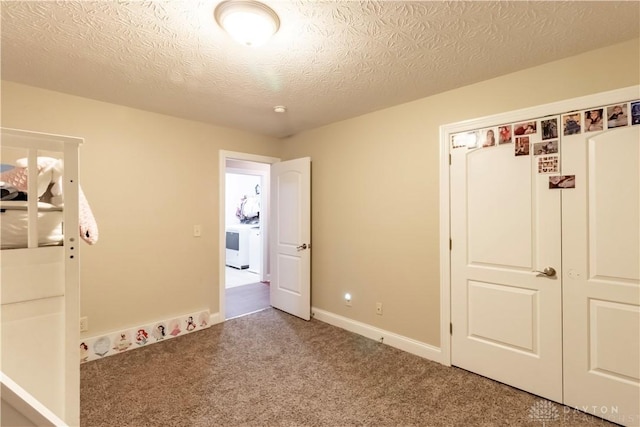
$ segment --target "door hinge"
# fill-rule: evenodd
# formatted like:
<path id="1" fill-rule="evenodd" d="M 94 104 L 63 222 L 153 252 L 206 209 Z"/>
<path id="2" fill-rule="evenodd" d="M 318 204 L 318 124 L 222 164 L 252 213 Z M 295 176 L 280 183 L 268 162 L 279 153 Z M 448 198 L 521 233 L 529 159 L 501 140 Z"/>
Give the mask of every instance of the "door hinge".
<path id="1" fill-rule="evenodd" d="M 450 324 L 450 335 L 454 334 L 453 333 L 453 326 L 451 322 Z"/>
<path id="2" fill-rule="evenodd" d="M 449 242 L 450 244 L 449 243 L 450 251 L 452 250 L 452 240 L 451 238 Z"/>
<path id="3" fill-rule="evenodd" d="M 451 165 L 452 161 L 452 157 L 450 153 L 449 155 L 449 165 Z"/>

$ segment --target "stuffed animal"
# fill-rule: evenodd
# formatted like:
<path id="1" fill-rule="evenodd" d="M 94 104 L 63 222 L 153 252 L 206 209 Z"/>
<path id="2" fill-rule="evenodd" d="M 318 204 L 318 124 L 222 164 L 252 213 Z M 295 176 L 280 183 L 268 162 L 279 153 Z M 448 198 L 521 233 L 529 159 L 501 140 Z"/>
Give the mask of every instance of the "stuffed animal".
<path id="1" fill-rule="evenodd" d="M 37 196 L 39 201 L 43 201 L 60 207 L 64 206 L 63 189 L 63 160 L 45 156 L 37 158 L 38 177 L 37 180 Z M 79 233 L 81 238 L 86 242 L 91 245 L 96 243 L 98 239 L 98 227 L 88 202 L 81 188 L 79 186 Z M 19 191 L 24 192 L 28 192 L 28 158 L 21 158 L 16 161 L 17 167 L 0 173 L 0 182 L 8 186 L 14 187 Z"/>

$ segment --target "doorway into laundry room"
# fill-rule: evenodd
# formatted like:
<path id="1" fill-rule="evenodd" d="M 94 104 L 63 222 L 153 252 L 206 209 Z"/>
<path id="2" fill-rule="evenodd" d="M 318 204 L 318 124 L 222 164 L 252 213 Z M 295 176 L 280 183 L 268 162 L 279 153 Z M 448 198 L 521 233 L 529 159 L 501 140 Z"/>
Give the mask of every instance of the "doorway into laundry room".
<path id="1" fill-rule="evenodd" d="M 220 150 L 219 163 L 219 281 L 215 286 L 218 290 L 218 312 L 214 318 L 225 320 L 247 314 L 270 306 L 306 320 L 310 319 L 311 307 L 311 157 L 281 161 L 277 158 L 252 154 Z M 251 232 L 259 243 L 254 245 L 253 258 L 260 267 L 257 271 L 260 281 L 252 283 L 264 292 L 268 289 L 268 299 L 262 299 L 261 307 L 246 307 L 237 312 L 232 309 L 236 299 L 248 304 L 249 299 L 242 295 L 236 296 L 249 288 L 244 285 L 235 287 L 231 275 L 251 273 L 252 256 L 242 252 L 242 247 L 251 249 Z M 227 174 L 256 175 L 262 177 L 256 194 L 256 182 L 233 197 L 232 190 L 227 188 Z M 259 215 L 255 213 L 255 203 L 259 203 Z M 249 196 L 257 198 L 249 202 Z M 228 217 L 231 224 L 225 223 Z M 227 270 L 230 274 L 227 280 Z"/>
<path id="2" fill-rule="evenodd" d="M 268 195 L 268 178 L 271 164 L 238 159 L 227 158 L 225 162 L 224 231 L 225 248 L 224 261 L 224 318 L 229 319 L 255 312 L 270 307 L 270 294 L 269 290 L 267 242 L 264 238 L 266 234 Z"/>

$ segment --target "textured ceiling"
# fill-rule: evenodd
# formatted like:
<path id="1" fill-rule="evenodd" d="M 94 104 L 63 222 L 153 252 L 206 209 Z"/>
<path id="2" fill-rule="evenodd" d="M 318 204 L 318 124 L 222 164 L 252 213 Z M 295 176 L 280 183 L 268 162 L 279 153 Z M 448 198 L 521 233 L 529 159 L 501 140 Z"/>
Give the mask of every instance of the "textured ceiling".
<path id="1" fill-rule="evenodd" d="M 302 131 L 608 45 L 640 36 L 640 1 L 567 2 L 487 1 L 264 1 L 280 15 L 281 29 L 265 47 L 251 48 L 236 44 L 216 25 L 212 15 L 218 0 L 164 1 L 1 1 L 2 78 L 8 80 L 105 101 L 278 137 L 288 136 Z M 273 112 L 274 105 L 287 105 L 288 111 L 282 115 Z"/>

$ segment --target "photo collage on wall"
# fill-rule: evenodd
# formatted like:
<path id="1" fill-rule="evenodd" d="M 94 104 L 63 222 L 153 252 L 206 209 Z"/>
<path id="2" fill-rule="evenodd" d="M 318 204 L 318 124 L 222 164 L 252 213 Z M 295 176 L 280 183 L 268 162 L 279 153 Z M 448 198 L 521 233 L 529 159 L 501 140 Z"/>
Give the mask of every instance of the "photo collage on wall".
<path id="1" fill-rule="evenodd" d="M 566 136 L 598 131 L 602 131 L 627 126 L 640 125 L 640 100 L 636 100 L 565 113 L 558 115 L 524 121 L 464 132 L 451 135 L 451 149 L 482 149 L 513 144 L 514 157 L 527 156 L 533 156 L 538 174 L 558 174 L 560 170 L 560 136 Z M 571 188 L 575 183 L 575 177 L 571 180 L 556 178 L 567 178 L 564 176 L 550 177 L 550 188 Z"/>
<path id="2" fill-rule="evenodd" d="M 580 111 L 573 112 L 562 115 L 563 129 L 563 135 L 573 135 L 577 134 L 616 128 L 631 125 L 640 125 L 640 101 L 633 101 L 629 103 L 622 103 Z"/>

